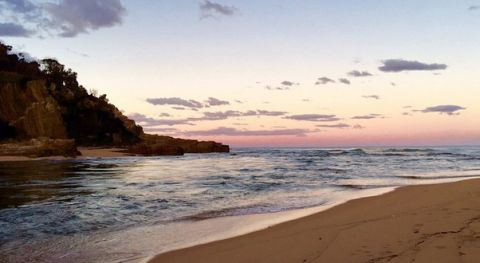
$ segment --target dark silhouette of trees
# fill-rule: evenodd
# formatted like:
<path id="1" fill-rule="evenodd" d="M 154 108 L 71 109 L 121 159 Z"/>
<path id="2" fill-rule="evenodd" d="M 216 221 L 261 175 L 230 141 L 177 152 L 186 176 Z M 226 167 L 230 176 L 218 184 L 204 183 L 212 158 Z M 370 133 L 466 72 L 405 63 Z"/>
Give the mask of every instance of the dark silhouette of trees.
<path id="1" fill-rule="evenodd" d="M 26 61 L 23 53 L 16 54 L 12 54 L 12 48 L 11 46 L 0 43 L 0 71 L 13 72 L 28 80 L 42 78 L 42 74 L 39 63 L 35 61 Z"/>

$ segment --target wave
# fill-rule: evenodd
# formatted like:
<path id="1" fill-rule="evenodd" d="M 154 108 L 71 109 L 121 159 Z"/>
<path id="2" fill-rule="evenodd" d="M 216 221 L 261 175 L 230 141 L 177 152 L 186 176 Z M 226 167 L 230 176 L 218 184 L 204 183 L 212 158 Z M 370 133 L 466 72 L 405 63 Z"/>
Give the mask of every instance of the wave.
<path id="1" fill-rule="evenodd" d="M 373 189 L 389 187 L 396 187 L 399 185 L 389 184 L 383 185 L 365 184 L 336 184 L 338 185 L 333 185 L 335 186 L 345 188 L 360 190 Z"/>
<path id="2" fill-rule="evenodd" d="M 396 178 L 407 179 L 426 180 L 431 180 L 448 179 L 452 179 L 471 178 L 475 178 L 480 177 L 480 174 L 476 175 L 459 175 L 441 176 L 399 176 L 395 176 Z"/>
<path id="3" fill-rule="evenodd" d="M 349 169 L 330 168 L 321 168 L 317 169 L 317 171 L 322 172 L 326 172 L 338 174 L 336 173 L 346 173 L 350 171 Z"/>
<path id="4" fill-rule="evenodd" d="M 385 152 L 401 152 L 412 153 L 419 152 L 424 153 L 433 152 L 436 150 L 429 148 L 390 148 L 382 151 Z"/>
<path id="5" fill-rule="evenodd" d="M 466 158 L 473 157 L 473 156 L 466 154 L 455 153 L 449 152 L 431 152 L 433 153 L 428 153 L 427 156 L 446 156 L 451 157 Z"/>
<path id="6" fill-rule="evenodd" d="M 369 155 L 367 152 L 362 149 L 356 148 L 358 149 L 340 150 L 329 150 L 329 154 L 331 155 L 338 156 L 346 155 L 347 156 L 364 156 Z"/>
<path id="7" fill-rule="evenodd" d="M 417 158 L 428 157 L 435 158 L 442 157 L 449 158 L 456 158 L 468 161 L 480 160 L 478 153 L 460 153 L 456 151 L 450 151 L 447 149 L 421 148 L 399 148 L 373 149 L 353 148 L 351 149 L 310 149 L 306 150 L 294 149 L 287 149 L 283 150 L 275 149 L 266 149 L 262 150 L 262 154 L 268 154 L 275 157 L 294 159 L 303 162 L 317 162 L 312 158 L 325 157 L 325 158 L 332 157 L 394 157 L 400 157 L 398 158 L 406 157 Z M 248 155 L 251 157 L 260 157 L 259 152 L 251 151 L 242 151 L 241 155 Z"/>
<path id="8" fill-rule="evenodd" d="M 250 206 L 237 207 L 225 208 L 216 210 L 212 210 L 198 213 L 193 215 L 183 217 L 179 220 L 194 221 L 200 221 L 215 218 L 233 216 L 251 215 L 255 214 L 276 213 L 291 210 L 308 208 L 316 206 L 321 206 L 326 204 L 328 202 L 321 202 L 313 204 L 306 205 L 284 206 L 271 206 L 263 204 L 259 204 Z"/>
<path id="9" fill-rule="evenodd" d="M 479 160 L 480 156 L 461 153 L 455 152 L 451 152 L 443 150 L 427 148 L 400 148 L 398 149 L 393 148 L 382 150 L 377 153 L 371 153 L 370 155 L 382 156 L 393 157 L 397 156 L 400 157 L 430 157 L 434 158 L 439 157 L 445 157 L 458 158 L 464 160 Z M 429 160 L 434 160 L 433 158 Z"/>

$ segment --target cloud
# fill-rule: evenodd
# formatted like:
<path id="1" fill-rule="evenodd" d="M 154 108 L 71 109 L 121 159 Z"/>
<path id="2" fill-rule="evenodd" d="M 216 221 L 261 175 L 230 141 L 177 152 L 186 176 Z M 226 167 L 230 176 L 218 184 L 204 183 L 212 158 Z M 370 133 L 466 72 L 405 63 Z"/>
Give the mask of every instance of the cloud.
<path id="1" fill-rule="evenodd" d="M 270 90 L 288 90 L 294 85 L 299 85 L 289 81 L 284 81 L 280 83 L 281 85 L 282 86 L 275 87 L 269 86 L 271 85 L 267 85 L 266 84 L 265 89 Z"/>
<path id="2" fill-rule="evenodd" d="M 270 116 L 282 116 L 286 114 L 286 112 L 280 111 L 275 111 L 261 110 L 257 110 L 257 115 Z"/>
<path id="3" fill-rule="evenodd" d="M 204 2 L 200 3 L 200 17 L 201 19 L 212 18 L 217 18 L 216 14 L 217 15 L 227 16 L 231 16 L 235 15 L 238 11 L 237 7 L 224 5 L 211 1 L 205 0 Z"/>
<path id="4" fill-rule="evenodd" d="M 329 82 L 334 83 L 335 81 L 327 77 L 322 77 L 318 78 L 315 84 L 316 85 L 323 85 L 329 83 Z"/>
<path id="5" fill-rule="evenodd" d="M 33 33 L 32 31 L 28 30 L 21 25 L 13 23 L 0 23 L 0 36 L 9 37 L 28 37 L 32 35 Z"/>
<path id="6" fill-rule="evenodd" d="M 292 86 L 296 83 L 290 81 L 286 81 L 288 80 L 281 82 L 281 85 L 288 86 Z"/>
<path id="7" fill-rule="evenodd" d="M 374 119 L 383 118 L 381 119 L 386 118 L 383 115 L 379 114 L 370 114 L 366 115 L 361 115 L 352 117 L 351 119 L 360 119 L 365 120 Z"/>
<path id="8" fill-rule="evenodd" d="M 323 122 L 331 122 L 340 120 L 336 115 L 332 115 L 314 114 L 300 114 L 298 115 L 292 115 L 284 117 L 285 119 L 289 119 L 293 120 L 302 121 Z"/>
<path id="9" fill-rule="evenodd" d="M 364 129 L 365 127 L 359 124 L 357 124 L 353 126 L 353 129 Z"/>
<path id="10" fill-rule="evenodd" d="M 362 97 L 366 99 L 374 99 L 379 100 L 380 98 L 380 96 L 378 95 L 363 95 Z"/>
<path id="11" fill-rule="evenodd" d="M 45 8 L 52 18 L 52 22 L 59 26 L 61 30 L 59 35 L 63 37 L 74 37 L 82 33 L 87 33 L 91 30 L 97 30 L 101 28 L 112 27 L 121 24 L 126 11 L 120 0 L 84 0 L 80 1 L 76 0 L 64 0 L 57 3 L 51 3 L 45 4 Z"/>
<path id="12" fill-rule="evenodd" d="M 17 36 L 33 36 L 56 35 L 62 37 L 74 37 L 80 34 L 87 33 L 104 28 L 120 25 L 123 21 L 126 11 L 120 0 L 62 0 L 38 4 L 34 1 L 26 0 L 1 0 L 0 7 L 3 11 L 2 15 L 7 23 L 15 23 L 22 27 L 31 34 Z"/>
<path id="13" fill-rule="evenodd" d="M 337 123 L 339 124 L 325 125 L 316 125 L 316 127 L 323 128 L 335 128 L 340 129 L 349 128 L 350 126 L 350 125 L 343 123 Z"/>
<path id="14" fill-rule="evenodd" d="M 157 119 L 145 116 L 145 115 L 138 113 L 133 113 L 128 115 L 128 118 L 133 119 L 136 123 L 146 127 L 153 126 L 166 126 L 185 125 L 195 125 L 191 123 L 186 119 Z"/>
<path id="15" fill-rule="evenodd" d="M 154 105 L 173 105 L 186 107 L 191 108 L 203 108 L 204 105 L 200 102 L 193 100 L 189 100 L 183 99 L 176 97 L 170 97 L 168 98 L 147 98 L 146 101 L 151 104 Z"/>
<path id="16" fill-rule="evenodd" d="M 194 121 L 217 120 L 224 120 L 230 118 L 240 117 L 263 116 L 282 116 L 286 114 L 286 112 L 278 111 L 256 110 L 250 110 L 245 112 L 229 110 L 227 111 L 209 112 L 205 112 L 203 113 L 203 117 L 191 118 L 187 119 L 190 121 Z"/>
<path id="17" fill-rule="evenodd" d="M 460 106 L 454 105 L 440 105 L 436 106 L 428 107 L 422 110 L 420 110 L 420 112 L 427 113 L 437 113 L 451 115 L 457 115 L 461 114 L 457 111 L 464 110 L 466 110 L 466 108 Z"/>
<path id="18" fill-rule="evenodd" d="M 344 78 L 340 78 L 339 81 L 341 83 L 348 85 L 352 84 L 351 83 L 348 79 Z"/>
<path id="19" fill-rule="evenodd" d="M 151 133 L 178 133 L 179 131 L 178 129 L 174 128 L 161 128 L 147 127 L 143 129 L 146 130 L 144 131 Z"/>
<path id="20" fill-rule="evenodd" d="M 310 130 L 302 129 L 283 129 L 261 130 L 241 130 L 233 128 L 223 127 L 219 127 L 217 128 L 208 130 L 204 130 L 190 131 L 184 132 L 185 135 L 192 136 L 306 136 L 307 133 L 311 132 Z"/>
<path id="21" fill-rule="evenodd" d="M 365 77 L 372 76 L 372 74 L 367 71 L 362 71 L 354 70 L 347 73 L 347 75 L 354 77 Z"/>
<path id="22" fill-rule="evenodd" d="M 175 110 L 179 110 L 183 111 L 184 110 L 188 110 L 184 107 L 175 106 L 171 107 L 171 108 Z"/>
<path id="23" fill-rule="evenodd" d="M 470 11 L 480 10 L 480 5 L 473 5 L 475 6 L 471 6 L 467 9 Z"/>
<path id="24" fill-rule="evenodd" d="M 196 100 L 188 99 L 184 99 L 177 97 L 167 97 L 163 98 L 147 98 L 145 101 L 153 105 L 174 105 L 173 109 L 181 110 L 185 110 L 185 107 L 193 110 L 197 110 L 205 107 L 209 107 L 225 105 L 230 105 L 230 102 L 222 100 L 212 97 L 210 97 L 203 103 Z"/>
<path id="25" fill-rule="evenodd" d="M 67 51 L 73 54 L 84 57 L 84 58 L 88 58 L 89 56 L 88 54 L 76 51 L 68 48 Z"/>
<path id="26" fill-rule="evenodd" d="M 431 64 L 424 63 L 416 61 L 411 61 L 400 59 L 389 59 L 382 61 L 383 65 L 379 67 L 379 70 L 386 72 L 390 72 L 413 71 L 424 71 L 441 70 L 445 70 L 448 65 L 435 63 Z"/>
<path id="27" fill-rule="evenodd" d="M 31 1 L 27 0 L 1 0 L 0 2 L 4 2 L 2 4 L 9 8 L 13 11 L 23 13 L 30 12 L 34 11 L 37 7 Z"/>
<path id="28" fill-rule="evenodd" d="M 208 112 L 204 112 L 202 117 L 192 117 L 181 119 L 157 119 L 149 117 L 139 113 L 133 113 L 127 116 L 134 120 L 141 125 L 146 127 L 151 126 L 159 126 L 190 125 L 195 125 L 194 122 L 207 121 L 212 121 L 223 120 L 231 118 L 246 117 L 255 117 L 270 116 L 268 117 L 282 116 L 286 114 L 286 112 L 277 111 L 259 110 L 251 110 L 243 112 L 239 111 L 227 110 L 229 111 Z M 160 117 L 167 117 L 167 114 L 161 114 Z M 185 109 L 181 107 L 173 107 L 171 108 Z"/>
<path id="29" fill-rule="evenodd" d="M 33 56 L 27 52 L 23 52 L 18 50 L 18 49 L 14 47 L 12 50 L 6 52 L 10 55 L 15 54 L 18 58 L 30 63 L 31 62 L 39 62 L 39 59 Z"/>
<path id="30" fill-rule="evenodd" d="M 226 101 L 211 97 L 209 97 L 208 100 L 205 101 L 206 105 L 211 106 L 230 105 L 230 102 Z"/>

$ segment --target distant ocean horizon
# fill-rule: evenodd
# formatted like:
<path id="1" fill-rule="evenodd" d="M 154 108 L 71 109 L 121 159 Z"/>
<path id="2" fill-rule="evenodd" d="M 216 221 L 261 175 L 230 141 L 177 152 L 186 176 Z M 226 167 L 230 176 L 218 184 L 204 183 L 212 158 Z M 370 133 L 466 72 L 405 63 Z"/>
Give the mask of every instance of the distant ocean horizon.
<path id="1" fill-rule="evenodd" d="M 189 154 L 182 156 L 152 157 L 91 158 L 61 161 L 0 162 L 0 261 L 74 262 L 141 260 L 152 253 L 214 239 L 213 233 L 221 237 L 252 230 L 253 221 L 264 221 L 266 225 L 288 219 L 286 215 L 306 209 L 322 209 L 356 198 L 384 193 L 401 186 L 448 182 L 480 177 L 480 146 L 430 147 L 375 147 L 285 147 L 233 148 L 231 153 Z M 141 251 L 134 243 L 143 244 Z M 186 228 L 193 234 L 185 235 Z M 210 222 L 218 222 L 214 228 Z M 237 218 L 252 218 L 250 221 Z"/>

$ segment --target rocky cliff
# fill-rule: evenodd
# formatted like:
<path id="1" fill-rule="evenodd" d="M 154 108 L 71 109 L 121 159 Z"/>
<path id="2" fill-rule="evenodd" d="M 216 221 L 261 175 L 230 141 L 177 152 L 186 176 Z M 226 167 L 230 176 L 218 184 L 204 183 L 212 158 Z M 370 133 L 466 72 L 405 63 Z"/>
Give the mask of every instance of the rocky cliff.
<path id="1" fill-rule="evenodd" d="M 39 80 L 30 81 L 23 83 L 19 81 L 5 81 L 5 72 L 0 72 L 0 120 L 3 124 L 3 128 L 11 132 L 2 132 L 0 136 L 4 139 L 8 138 L 27 139 L 40 137 L 44 137 L 60 139 L 66 139 L 68 138 L 63 119 L 60 111 L 61 109 L 55 99 L 49 95 L 45 87 L 45 81 Z"/>
<path id="2" fill-rule="evenodd" d="M 229 147 L 220 143 L 178 139 L 166 136 L 150 135 L 144 133 L 142 128 L 122 114 L 115 106 L 109 103 L 105 95 L 97 96 L 90 94 L 77 82 L 76 73 L 66 68 L 56 60 L 48 59 L 37 62 L 28 62 L 19 55 L 10 53 L 12 48 L 0 43 L 0 142 L 4 142 L 0 149 L 0 155 L 6 155 L 16 142 L 22 145 L 12 154 L 33 156 L 37 151 L 43 156 L 50 154 L 73 155 L 78 153 L 72 145 L 83 146 L 123 147 L 132 154 L 155 155 L 164 155 L 190 153 L 221 152 L 229 152 Z M 50 144 L 66 148 L 56 151 L 51 149 L 41 150 Z M 23 152 L 18 149 L 28 149 Z"/>

